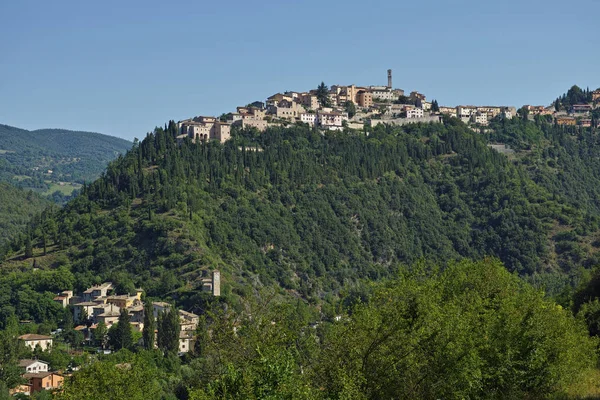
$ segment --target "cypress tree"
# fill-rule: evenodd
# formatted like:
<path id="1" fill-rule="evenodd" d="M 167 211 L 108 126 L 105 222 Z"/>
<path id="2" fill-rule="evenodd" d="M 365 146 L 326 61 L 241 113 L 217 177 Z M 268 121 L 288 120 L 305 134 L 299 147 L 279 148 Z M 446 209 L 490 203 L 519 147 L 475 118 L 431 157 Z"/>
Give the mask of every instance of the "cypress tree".
<path id="1" fill-rule="evenodd" d="M 151 302 L 146 302 L 144 309 L 144 320 L 143 337 L 144 347 L 149 350 L 154 349 L 155 337 L 156 322 L 153 315 L 153 310 Z"/>
<path id="2" fill-rule="evenodd" d="M 125 309 L 121 309 L 120 315 L 118 321 L 116 336 L 115 341 L 115 348 L 118 350 L 131 348 L 133 345 L 133 337 L 131 329 L 129 312 Z"/>
<path id="3" fill-rule="evenodd" d="M 171 309 L 161 314 L 158 321 L 158 347 L 165 352 L 177 353 L 179 346 L 180 325 L 178 312 L 171 306 Z"/>

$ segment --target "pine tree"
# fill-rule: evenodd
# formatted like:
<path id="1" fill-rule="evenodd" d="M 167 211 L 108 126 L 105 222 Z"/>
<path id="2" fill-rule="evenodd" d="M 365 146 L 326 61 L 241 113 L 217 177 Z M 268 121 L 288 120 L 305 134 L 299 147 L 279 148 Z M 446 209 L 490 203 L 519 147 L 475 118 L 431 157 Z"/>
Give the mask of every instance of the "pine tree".
<path id="1" fill-rule="evenodd" d="M 153 311 L 152 302 L 146 302 L 144 309 L 144 327 L 142 332 L 143 336 L 144 347 L 149 350 L 154 349 L 155 337 L 156 322 L 154 318 Z"/>

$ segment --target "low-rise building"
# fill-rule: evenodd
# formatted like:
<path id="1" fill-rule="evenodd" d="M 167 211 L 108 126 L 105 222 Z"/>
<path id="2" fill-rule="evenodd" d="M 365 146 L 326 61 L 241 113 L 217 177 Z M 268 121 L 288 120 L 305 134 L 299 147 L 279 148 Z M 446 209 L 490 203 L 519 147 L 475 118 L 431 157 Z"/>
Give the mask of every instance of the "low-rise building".
<path id="1" fill-rule="evenodd" d="M 201 117 L 196 117 L 191 120 L 181 121 L 179 123 L 181 135 L 177 138 L 182 139 L 187 136 L 194 141 L 199 140 L 207 141 L 210 140 L 215 140 L 222 143 L 230 139 L 230 124 L 225 122 L 217 121 L 215 117 L 199 116 Z"/>
<path id="2" fill-rule="evenodd" d="M 120 314 L 120 312 L 114 311 L 107 311 L 99 315 L 95 318 L 98 324 L 102 322 L 109 328 L 118 321 Z"/>
<path id="3" fill-rule="evenodd" d="M 439 111 L 442 115 L 443 114 L 456 117 L 457 115 L 457 111 L 456 107 L 439 106 Z"/>
<path id="4" fill-rule="evenodd" d="M 23 375 L 23 378 L 27 379 L 31 386 L 31 393 L 35 393 L 44 390 L 49 390 L 56 389 L 61 387 L 64 381 L 64 377 L 55 372 L 42 372 L 40 373 L 27 373 Z"/>
<path id="5" fill-rule="evenodd" d="M 318 125 L 324 128 L 330 129 L 333 128 L 341 128 L 343 119 L 342 118 L 342 114 L 333 112 L 329 113 L 318 112 L 317 117 Z"/>
<path id="6" fill-rule="evenodd" d="M 423 102 L 426 101 L 426 96 L 422 94 L 417 91 L 410 92 L 409 99 L 414 102 L 417 100 L 419 100 Z"/>
<path id="7" fill-rule="evenodd" d="M 26 373 L 31 373 L 48 372 L 48 363 L 35 359 L 23 359 L 19 361 L 19 367 L 23 368 Z"/>
<path id="8" fill-rule="evenodd" d="M 184 331 L 195 331 L 196 328 L 199 322 L 199 316 L 195 314 L 183 310 L 179 310 L 178 313 L 179 313 L 181 330 Z"/>
<path id="9" fill-rule="evenodd" d="M 571 113 L 576 114 L 588 113 L 592 111 L 593 108 L 592 105 L 586 104 L 573 104 L 571 108 Z"/>
<path id="10" fill-rule="evenodd" d="M 106 303 L 115 305 L 120 308 L 127 308 L 133 306 L 134 304 L 141 303 L 140 299 L 137 295 L 133 296 L 129 295 L 115 295 L 111 296 L 107 296 Z"/>
<path id="11" fill-rule="evenodd" d="M 600 99 L 600 89 L 599 89 L 592 92 L 592 101 L 599 101 Z"/>
<path id="12" fill-rule="evenodd" d="M 49 336 L 34 334 L 24 334 L 26 335 L 19 336 L 18 339 L 24 341 L 25 345 L 33 350 L 39 345 L 42 351 L 44 351 L 51 348 L 53 343 L 53 338 Z"/>
<path id="13" fill-rule="evenodd" d="M 424 117 L 424 113 L 423 109 L 419 108 L 414 108 L 412 109 L 407 109 L 406 112 L 406 118 L 410 119 L 415 118 L 420 118 Z"/>
<path id="14" fill-rule="evenodd" d="M 152 303 L 153 309 L 153 315 L 155 319 L 157 318 L 160 313 L 165 313 L 171 310 L 172 306 L 171 304 L 164 302 L 154 302 Z"/>
<path id="15" fill-rule="evenodd" d="M 180 354 L 184 353 L 193 352 L 194 351 L 195 343 L 195 336 L 194 338 L 193 332 L 187 331 L 182 331 L 184 330 L 180 331 L 179 346 L 179 352 Z"/>
<path id="16" fill-rule="evenodd" d="M 559 125 L 576 125 L 577 122 L 575 118 L 574 117 L 564 116 L 559 116 L 557 117 L 556 118 L 556 124 Z"/>
<path id="17" fill-rule="evenodd" d="M 248 118 L 244 118 L 236 122 L 232 125 L 241 127 L 243 129 L 247 129 L 254 128 L 261 132 L 263 132 L 267 129 L 268 125 L 268 121 L 264 120 L 265 119 Z"/>
<path id="18" fill-rule="evenodd" d="M 579 125 L 583 127 L 591 127 L 592 125 L 592 120 L 590 119 L 582 119 L 579 121 Z"/>
<path id="19" fill-rule="evenodd" d="M 487 125 L 488 123 L 488 113 L 479 111 L 471 115 L 471 122 L 476 123 L 474 124 Z"/>
<path id="20" fill-rule="evenodd" d="M 111 289 L 113 289 L 113 286 L 111 282 L 106 282 L 100 285 L 94 286 L 89 288 L 83 292 L 83 301 L 88 302 L 92 301 L 97 298 L 102 297 L 106 297 Z"/>
<path id="21" fill-rule="evenodd" d="M 67 290 L 66 290 L 55 296 L 53 300 L 58 303 L 64 308 L 71 303 L 70 302 L 70 301 L 73 297 L 73 291 Z"/>
<path id="22" fill-rule="evenodd" d="M 81 322 L 85 319 L 93 317 L 94 313 L 94 307 L 98 306 L 98 302 L 86 301 L 88 302 L 83 302 L 73 305 L 73 318 L 75 322 Z"/>
<path id="23" fill-rule="evenodd" d="M 301 122 L 306 123 L 312 127 L 313 126 L 317 123 L 317 114 L 313 113 L 302 113 L 301 112 L 300 117 Z"/>

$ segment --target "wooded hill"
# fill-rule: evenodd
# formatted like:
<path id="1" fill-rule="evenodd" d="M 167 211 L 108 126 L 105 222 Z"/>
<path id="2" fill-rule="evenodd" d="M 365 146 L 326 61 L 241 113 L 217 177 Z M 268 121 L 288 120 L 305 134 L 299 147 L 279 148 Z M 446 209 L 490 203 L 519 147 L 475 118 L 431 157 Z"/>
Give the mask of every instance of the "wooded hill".
<path id="1" fill-rule="evenodd" d="M 61 129 L 46 129 L 29 131 L 5 125 L 0 125 L 0 179 L 25 188 L 29 188 L 49 195 L 57 191 L 63 196 L 55 195 L 57 201 L 86 181 L 90 182 L 98 178 L 109 162 L 130 149 L 132 143 L 123 139 L 97 133 L 72 131 Z M 60 186 L 59 181 L 68 184 Z"/>
<path id="2" fill-rule="evenodd" d="M 421 258 L 443 264 L 453 259 L 495 256 L 507 267 L 554 294 L 578 282 L 582 267 L 591 267 L 598 262 L 598 187 L 598 139 L 595 133 L 518 120 L 495 121 L 493 138 L 487 138 L 454 119 L 446 119 L 443 124 L 421 124 L 398 127 L 377 126 L 368 136 L 354 132 L 320 134 L 305 126 L 271 129 L 262 135 L 252 131 L 236 131 L 226 144 L 177 142 L 174 122 L 165 129 L 159 128 L 110 165 L 102 177 L 84 189 L 82 194 L 58 211 L 45 212 L 32 223 L 30 229 L 7 248 L 3 270 L 25 271 L 19 281 L 27 281 L 34 259 L 38 268 L 50 271 L 59 264 L 78 290 L 102 280 L 112 280 L 125 291 L 141 285 L 150 296 L 177 298 L 180 303 L 200 307 L 206 300 L 199 291 L 199 279 L 210 269 L 220 268 L 224 277 L 224 302 L 266 285 L 315 302 L 355 289 L 363 279 L 374 280 L 390 276 Z M 509 158 L 487 147 L 486 139 L 510 139 L 525 148 Z M 19 310 L 21 318 L 42 319 L 49 316 L 39 307 L 35 310 Z"/>

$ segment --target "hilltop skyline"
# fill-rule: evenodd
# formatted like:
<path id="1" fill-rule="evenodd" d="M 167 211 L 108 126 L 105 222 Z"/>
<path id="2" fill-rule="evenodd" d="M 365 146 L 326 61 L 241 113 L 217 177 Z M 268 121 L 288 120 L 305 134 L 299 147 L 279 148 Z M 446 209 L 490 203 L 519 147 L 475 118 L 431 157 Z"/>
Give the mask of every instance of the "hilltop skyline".
<path id="1" fill-rule="evenodd" d="M 141 138 L 156 125 L 194 115 L 218 115 L 255 100 L 262 101 L 274 93 L 289 90 L 303 91 L 315 88 L 322 80 L 328 85 L 386 85 L 386 69 L 394 70 L 394 86 L 409 91 L 418 90 L 443 105 L 478 104 L 504 104 L 518 107 L 524 104 L 548 104 L 574 84 L 592 89 L 600 86 L 596 71 L 600 56 L 593 54 L 594 10 L 600 10 L 599 4 L 588 0 L 569 7 L 563 3 L 534 1 L 524 5 L 512 0 L 499 6 L 466 1 L 451 6 L 435 0 L 426 7 L 378 0 L 365 10 L 361 2 L 284 4 L 274 2 L 215 4 L 197 4 L 185 1 L 174 5 L 153 2 L 120 4 L 113 2 L 92 5 L 73 2 L 50 5 L 42 2 L 1 4 L 0 12 L 10 17 L 0 29 L 0 34 L 12 40 L 0 43 L 4 60 L 0 64 L 0 90 L 4 95 L 0 100 L 0 123 L 31 129 L 54 128 L 95 131 L 130 139 Z"/>

